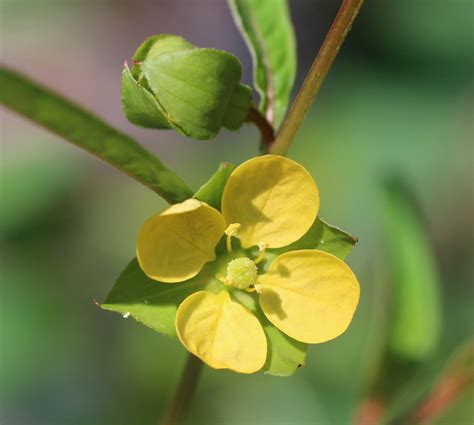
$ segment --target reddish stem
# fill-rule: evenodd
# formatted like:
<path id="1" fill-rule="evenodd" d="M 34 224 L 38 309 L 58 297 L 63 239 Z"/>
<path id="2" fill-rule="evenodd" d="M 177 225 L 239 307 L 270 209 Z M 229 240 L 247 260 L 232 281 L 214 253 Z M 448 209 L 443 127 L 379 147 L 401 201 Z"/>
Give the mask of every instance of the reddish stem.
<path id="1" fill-rule="evenodd" d="M 376 397 L 372 397 L 364 401 L 359 409 L 356 413 L 354 420 L 354 425 L 376 425 L 380 424 L 381 419 L 383 416 L 385 409 L 385 405 L 384 401 L 380 398 Z"/>
<path id="2" fill-rule="evenodd" d="M 255 124 L 259 130 L 261 134 L 262 138 L 262 142 L 267 148 L 274 142 L 275 138 L 274 130 L 271 124 L 261 112 L 252 105 L 250 109 L 247 117 L 247 121 Z"/>
<path id="3" fill-rule="evenodd" d="M 463 379 L 463 377 L 457 376 L 450 376 L 443 379 L 440 382 L 429 396 L 414 412 L 409 418 L 408 423 L 414 425 L 424 423 L 435 418 L 447 408 L 453 404 L 455 400 L 463 394 L 473 383 L 473 379 Z"/>

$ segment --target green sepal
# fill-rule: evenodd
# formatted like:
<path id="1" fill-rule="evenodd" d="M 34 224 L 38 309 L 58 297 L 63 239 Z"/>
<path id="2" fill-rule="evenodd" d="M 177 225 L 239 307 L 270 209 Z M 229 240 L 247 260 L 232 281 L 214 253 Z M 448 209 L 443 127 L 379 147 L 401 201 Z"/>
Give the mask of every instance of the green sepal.
<path id="1" fill-rule="evenodd" d="M 125 64 L 122 74 L 122 84 L 121 95 L 123 111 L 130 122 L 136 125 L 146 128 L 158 128 L 163 129 L 172 128 L 165 116 L 163 111 L 154 96 L 133 78 L 127 64 Z"/>
<path id="2" fill-rule="evenodd" d="M 242 71 L 240 63 L 233 55 L 221 50 L 196 48 L 181 37 L 163 34 L 150 37 L 135 51 L 131 72 L 125 74 L 122 81 L 122 101 L 125 114 L 131 122 L 142 127 L 163 128 L 173 128 L 182 134 L 196 139 L 205 140 L 214 138 L 223 126 L 231 130 L 237 130 L 246 121 L 252 100 L 252 88 L 240 83 Z M 135 81 L 135 85 L 131 84 L 130 78 Z"/>
<path id="3" fill-rule="evenodd" d="M 131 72 L 132 76 L 135 80 L 139 80 L 141 76 L 141 70 L 140 65 L 146 58 L 150 49 L 160 37 L 160 35 L 154 35 L 147 38 L 139 47 L 135 52 L 132 59 L 132 65 Z"/>
<path id="4" fill-rule="evenodd" d="M 331 225 L 327 223 L 318 217 L 315 222 L 303 237 L 297 241 L 285 247 L 276 249 L 271 249 L 267 250 L 269 254 L 278 255 L 287 252 L 305 249 L 314 249 L 324 251 L 334 255 L 343 260 L 346 259 L 358 240 L 353 236 L 339 228 Z"/>
<path id="5" fill-rule="evenodd" d="M 226 183 L 232 172 L 236 167 L 235 165 L 227 162 L 222 162 L 218 169 L 207 182 L 202 185 L 196 192 L 193 197 L 219 210 L 221 209 L 221 201 L 224 188 Z"/>
<path id="6" fill-rule="evenodd" d="M 141 75 L 141 71 L 140 64 L 148 58 L 150 59 L 160 54 L 165 54 L 171 52 L 194 48 L 194 46 L 183 38 L 179 36 L 167 34 L 160 34 L 158 35 L 154 35 L 146 39 L 135 52 L 132 59 L 133 64 L 132 69 L 132 75 L 134 79 L 139 80 Z"/>
<path id="7" fill-rule="evenodd" d="M 231 97 L 223 119 L 223 126 L 232 131 L 238 130 L 243 124 L 247 118 L 252 100 L 252 89 L 248 86 L 240 83 L 233 92 Z"/>
<path id="8" fill-rule="evenodd" d="M 234 56 L 222 51 L 211 49 L 192 49 L 164 54 L 145 61 L 141 66 L 144 75 L 151 90 L 164 110 L 171 125 L 179 132 L 187 136 L 201 140 L 207 140 L 215 137 L 223 124 L 224 114 L 229 104 L 230 98 L 241 78 L 241 66 L 239 62 Z"/>

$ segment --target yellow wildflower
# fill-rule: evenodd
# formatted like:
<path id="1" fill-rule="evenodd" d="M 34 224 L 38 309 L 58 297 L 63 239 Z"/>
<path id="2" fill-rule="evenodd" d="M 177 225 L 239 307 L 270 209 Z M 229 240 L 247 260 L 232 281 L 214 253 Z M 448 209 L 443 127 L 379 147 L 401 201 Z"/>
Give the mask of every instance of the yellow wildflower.
<path id="1" fill-rule="evenodd" d="M 247 161 L 235 169 L 227 181 L 222 197 L 221 212 L 194 198 L 172 206 L 147 220 L 140 230 L 137 243 L 137 256 L 140 266 L 147 276 L 164 284 L 183 282 L 197 275 L 206 263 L 216 260 L 216 246 L 225 238 L 223 253 L 215 263 L 215 275 L 219 283 L 217 291 L 200 290 L 189 296 L 179 306 L 176 317 L 176 328 L 179 339 L 188 350 L 210 366 L 217 369 L 226 368 L 243 373 L 253 373 L 262 368 L 267 358 L 267 340 L 261 324 L 251 311 L 237 301 L 239 291 L 256 292 L 261 309 L 271 323 L 293 339 L 307 343 L 320 343 L 334 338 L 344 332 L 351 320 L 359 300 L 359 284 L 354 274 L 344 262 L 331 254 L 316 250 L 301 250 L 286 252 L 276 257 L 268 267 L 265 250 L 285 247 L 304 236 L 316 219 L 319 208 L 319 192 L 309 173 L 300 164 L 281 156 L 267 155 Z"/>

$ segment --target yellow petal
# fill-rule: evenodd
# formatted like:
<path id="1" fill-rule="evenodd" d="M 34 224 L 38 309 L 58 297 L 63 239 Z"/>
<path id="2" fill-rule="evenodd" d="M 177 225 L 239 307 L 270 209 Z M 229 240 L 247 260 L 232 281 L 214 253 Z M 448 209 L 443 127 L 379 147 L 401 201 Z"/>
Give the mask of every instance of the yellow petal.
<path id="1" fill-rule="evenodd" d="M 271 249 L 285 246 L 297 240 L 304 235 L 313 223 L 317 215 L 319 207 L 319 193 L 315 183 L 309 173 L 299 164 L 282 156 L 266 155 L 245 162 L 235 169 L 231 175 L 224 189 L 222 200 L 222 211 L 227 223 L 240 223 L 241 227 L 237 234 L 245 249 L 266 242 Z"/>
<path id="2" fill-rule="evenodd" d="M 260 277 L 257 287 L 257 291 L 261 291 L 259 301 L 263 311 L 269 320 L 282 331 L 296 340 L 307 343 L 319 343 L 335 338 L 345 331 L 351 321 L 359 300 L 360 287 L 357 279 L 349 267 L 343 261 L 332 255 L 318 250 L 301 250 L 286 253 L 279 256 L 272 262 L 266 274 Z"/>
<path id="3" fill-rule="evenodd" d="M 262 368 L 265 362 L 267 353 L 267 341 L 262 327 L 257 319 L 251 312 L 241 305 L 231 300 L 226 290 L 217 295 L 206 291 L 199 291 L 188 297 L 179 307 L 176 318 L 176 326 L 178 337 L 186 348 L 209 366 L 218 369 L 227 368 L 240 373 L 253 373 Z"/>
<path id="4" fill-rule="evenodd" d="M 225 229 L 225 222 L 220 212 L 204 203 L 193 199 L 188 199 L 182 203 L 173 205 L 164 211 L 149 218 L 141 227 L 137 242 L 137 257 L 142 269 L 150 278 L 164 282 L 179 282 L 187 280 L 197 275 L 205 263 L 215 259 L 215 247 L 222 236 Z"/>

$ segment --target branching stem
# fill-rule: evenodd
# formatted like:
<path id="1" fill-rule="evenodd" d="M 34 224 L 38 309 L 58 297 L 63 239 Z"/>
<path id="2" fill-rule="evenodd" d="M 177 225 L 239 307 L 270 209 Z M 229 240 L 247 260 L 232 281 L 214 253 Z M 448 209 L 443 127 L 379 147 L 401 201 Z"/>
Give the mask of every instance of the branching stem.
<path id="1" fill-rule="evenodd" d="M 252 105 L 247 117 L 247 121 L 254 123 L 259 130 L 261 134 L 262 138 L 262 144 L 266 151 L 270 145 L 274 142 L 275 138 L 274 131 L 272 126 L 265 116 L 253 105 Z"/>
<path id="2" fill-rule="evenodd" d="M 343 0 L 342 4 L 334 21 L 311 67 L 296 97 L 288 114 L 283 123 L 275 141 L 269 148 L 270 153 L 281 155 L 285 155 L 294 139 L 307 113 L 315 99 L 325 78 L 327 75 L 341 46 L 345 39 L 362 5 L 363 0 Z"/>

